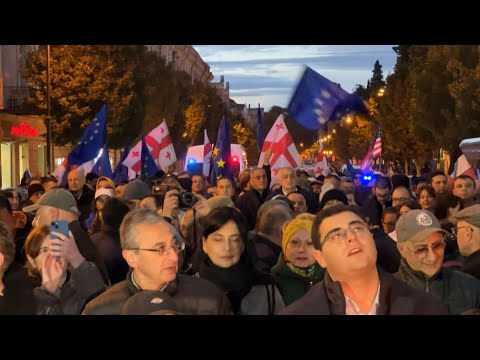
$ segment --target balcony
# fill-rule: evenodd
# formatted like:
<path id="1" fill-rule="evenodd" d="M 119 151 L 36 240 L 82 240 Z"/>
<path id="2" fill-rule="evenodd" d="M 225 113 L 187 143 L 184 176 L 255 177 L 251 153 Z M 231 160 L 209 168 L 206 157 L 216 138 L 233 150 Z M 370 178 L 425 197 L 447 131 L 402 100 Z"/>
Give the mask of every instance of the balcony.
<path id="1" fill-rule="evenodd" d="M 8 113 L 17 114 L 24 114 L 28 112 L 25 103 L 26 99 L 30 96 L 32 92 L 32 88 L 25 86 L 4 86 L 3 90 L 4 100 L 4 111 Z"/>

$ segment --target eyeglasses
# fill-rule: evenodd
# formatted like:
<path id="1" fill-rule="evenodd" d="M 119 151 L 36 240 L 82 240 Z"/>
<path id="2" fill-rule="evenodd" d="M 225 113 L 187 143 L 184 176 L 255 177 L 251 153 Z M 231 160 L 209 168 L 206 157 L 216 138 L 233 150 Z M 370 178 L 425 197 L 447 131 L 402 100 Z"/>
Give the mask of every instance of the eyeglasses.
<path id="1" fill-rule="evenodd" d="M 403 198 L 394 198 L 392 199 L 392 203 L 402 203 L 406 202 L 412 198 L 405 198 L 401 197 Z"/>
<path id="2" fill-rule="evenodd" d="M 376 193 L 375 194 L 377 198 L 388 199 L 389 199 L 391 195 L 389 192 L 384 194 Z"/>
<path id="3" fill-rule="evenodd" d="M 331 240 L 333 242 L 338 245 L 339 245 L 346 242 L 347 236 L 347 231 L 350 231 L 356 238 L 359 235 L 365 234 L 367 232 L 367 228 L 366 224 L 358 223 L 344 229 L 340 229 L 336 230 L 332 233 L 326 236 L 324 240 L 321 244 L 322 246 L 327 242 Z"/>
<path id="4" fill-rule="evenodd" d="M 185 243 L 183 242 L 181 243 L 174 243 L 173 245 L 169 246 L 165 245 L 161 245 L 158 249 L 140 248 L 133 248 L 128 250 L 140 250 L 144 251 L 155 252 L 159 255 L 162 256 L 167 254 L 170 249 L 173 249 L 177 254 L 185 249 Z"/>
<path id="5" fill-rule="evenodd" d="M 473 229 L 471 227 L 467 226 L 462 226 L 460 227 L 456 226 L 458 227 L 453 227 L 451 230 L 453 235 L 458 236 L 458 230 L 464 228 L 465 228 L 469 229 L 473 231 Z"/>
<path id="6" fill-rule="evenodd" d="M 418 258 L 423 259 L 427 256 L 429 247 L 434 253 L 438 255 L 443 254 L 446 245 L 445 240 L 445 238 L 442 238 L 441 240 L 429 246 L 425 245 L 421 247 L 416 249 L 412 249 L 408 247 L 407 248 L 415 254 Z"/>

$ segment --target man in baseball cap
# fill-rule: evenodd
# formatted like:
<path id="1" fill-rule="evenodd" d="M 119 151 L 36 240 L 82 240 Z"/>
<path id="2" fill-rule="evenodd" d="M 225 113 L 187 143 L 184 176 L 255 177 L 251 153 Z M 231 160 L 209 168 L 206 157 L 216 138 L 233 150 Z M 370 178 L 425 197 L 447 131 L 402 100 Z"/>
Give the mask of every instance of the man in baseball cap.
<path id="1" fill-rule="evenodd" d="M 30 212 L 37 211 L 32 223 L 34 227 L 48 226 L 53 221 L 63 220 L 68 222 L 69 228 L 72 233 L 80 253 L 84 256 L 87 261 L 92 262 L 97 266 L 104 279 L 105 283 L 109 284 L 108 274 L 103 259 L 94 245 L 89 236 L 82 227 L 79 221 L 80 210 L 77 207 L 77 203 L 73 194 L 68 190 L 60 188 L 53 188 L 44 194 L 37 203 L 23 209 L 24 212 Z"/>
<path id="2" fill-rule="evenodd" d="M 454 216 L 458 221 L 456 227 L 452 229 L 457 238 L 460 254 L 466 257 L 461 271 L 472 275 L 478 279 L 480 279 L 480 205 L 476 204 L 463 209 Z"/>
<path id="3" fill-rule="evenodd" d="M 396 224 L 397 246 L 402 258 L 400 267 L 396 277 L 414 288 L 420 289 L 440 299 L 449 309 L 450 314 L 460 314 L 468 310 L 480 308 L 480 281 L 469 275 L 447 268 L 442 267 L 445 248 L 444 236 L 449 233 L 442 229 L 439 222 L 432 212 L 425 210 L 413 210 L 400 217 Z"/>

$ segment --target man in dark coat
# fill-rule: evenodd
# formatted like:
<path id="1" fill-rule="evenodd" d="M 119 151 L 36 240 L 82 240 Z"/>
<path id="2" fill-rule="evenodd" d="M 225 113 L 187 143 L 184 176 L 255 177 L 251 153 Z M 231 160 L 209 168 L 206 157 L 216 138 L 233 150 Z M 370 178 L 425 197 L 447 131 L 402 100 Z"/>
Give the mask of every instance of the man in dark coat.
<path id="1" fill-rule="evenodd" d="M 480 279 L 480 205 L 478 204 L 466 208 L 456 214 L 456 217 L 458 221 L 457 225 L 454 231 L 456 234 L 458 246 L 461 254 L 466 257 L 461 270 L 462 271 Z"/>
<path id="2" fill-rule="evenodd" d="M 324 280 L 314 286 L 301 298 L 283 310 L 280 314 L 297 315 L 306 315 L 310 314 L 323 315 L 357 315 L 361 314 L 374 315 L 446 314 L 448 310 L 437 299 L 412 288 L 402 283 L 389 274 L 377 269 L 375 243 L 367 225 L 362 218 L 362 213 L 354 206 L 338 205 L 321 211 L 316 217 L 312 229 L 312 239 L 315 249 L 313 254 L 316 260 L 322 267 L 327 269 Z"/>
<path id="3" fill-rule="evenodd" d="M 88 303 L 83 314 L 88 315 L 120 315 L 124 305 L 131 296 L 143 290 L 163 291 L 170 295 L 175 302 L 176 309 L 182 314 L 211 315 L 225 315 L 231 313 L 230 304 L 225 294 L 213 284 L 206 280 L 194 276 L 178 275 L 179 258 L 178 253 L 184 249 L 184 242 L 180 235 L 173 226 L 166 222 L 162 217 L 148 209 L 139 208 L 130 212 L 124 219 L 120 228 L 120 236 L 124 257 L 131 269 L 125 281 L 118 283 L 99 296 Z"/>

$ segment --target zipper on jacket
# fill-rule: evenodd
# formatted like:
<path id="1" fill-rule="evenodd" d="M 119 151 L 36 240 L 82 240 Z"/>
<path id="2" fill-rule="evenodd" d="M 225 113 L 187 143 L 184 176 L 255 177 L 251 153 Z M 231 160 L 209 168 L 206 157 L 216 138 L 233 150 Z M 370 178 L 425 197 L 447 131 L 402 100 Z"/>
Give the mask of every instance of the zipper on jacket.
<path id="1" fill-rule="evenodd" d="M 428 294 L 430 289 L 429 288 L 429 280 L 426 280 L 426 291 Z"/>

